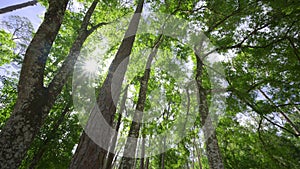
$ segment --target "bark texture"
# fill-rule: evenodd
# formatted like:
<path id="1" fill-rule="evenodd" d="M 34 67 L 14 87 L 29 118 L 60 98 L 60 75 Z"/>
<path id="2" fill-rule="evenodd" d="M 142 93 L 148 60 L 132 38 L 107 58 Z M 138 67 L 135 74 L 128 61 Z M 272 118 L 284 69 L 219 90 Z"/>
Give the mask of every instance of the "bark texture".
<path id="1" fill-rule="evenodd" d="M 96 113 L 101 113 L 106 121 L 108 125 L 112 126 L 114 117 L 116 111 L 116 107 L 115 103 L 117 103 L 119 98 L 123 80 L 126 72 L 129 59 L 135 38 L 143 6 L 144 0 L 140 0 L 135 12 L 135 14 L 130 21 L 129 26 L 127 30 L 119 48 L 116 55 L 111 64 L 108 71 L 108 74 L 100 90 L 99 95 L 99 99 L 97 100 L 97 104 L 99 108 L 99 111 L 96 109 L 92 112 L 87 125 L 86 129 L 82 135 L 78 146 L 71 162 L 70 167 L 72 169 L 79 169 L 83 168 L 96 169 L 103 168 L 106 160 L 107 154 L 107 148 L 109 147 L 109 143 L 114 134 L 109 133 L 104 127 L 99 126 L 94 122 L 98 120 L 94 117 L 98 114 Z M 88 135 L 95 135 L 105 144 L 105 148 L 99 147 Z M 112 88 L 114 92 L 114 95 L 112 95 Z"/>
<path id="2" fill-rule="evenodd" d="M 3 128 L 0 134 L 0 168 L 4 169 L 6 168 L 13 169 L 19 166 L 36 134 L 39 130 L 42 124 L 42 123 L 50 109 L 48 105 L 48 90 L 43 85 L 43 79 L 45 63 L 51 47 L 61 25 L 67 5 L 68 0 L 54 0 L 49 2 L 49 8 L 45 14 L 45 18 L 32 40 L 26 52 L 22 66 L 18 88 L 18 98 L 14 107 L 14 109 L 10 117 Z"/>
<path id="3" fill-rule="evenodd" d="M 37 4 L 37 0 L 32 0 L 34 1 L 30 1 L 22 3 L 15 5 L 10 6 L 3 8 L 0 9 L 0 14 L 2 14 L 16 10 L 27 7 L 36 5 Z"/>
<path id="4" fill-rule="evenodd" d="M 196 75 L 196 81 L 198 90 L 199 104 L 199 108 L 201 120 L 201 124 L 203 129 L 205 139 L 206 149 L 210 169 L 224 169 L 224 165 L 222 161 L 222 157 L 219 149 L 218 142 L 216 135 L 216 132 L 209 114 L 209 109 L 207 99 L 208 94 L 208 90 L 203 87 L 202 80 L 204 68 L 204 65 L 201 56 L 196 52 L 195 51 L 197 64 Z"/>

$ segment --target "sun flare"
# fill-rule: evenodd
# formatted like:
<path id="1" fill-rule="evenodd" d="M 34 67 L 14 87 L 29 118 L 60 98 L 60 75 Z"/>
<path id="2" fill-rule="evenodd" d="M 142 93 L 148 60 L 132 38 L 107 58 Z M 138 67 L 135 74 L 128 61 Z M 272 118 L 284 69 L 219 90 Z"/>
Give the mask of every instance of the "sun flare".
<path id="1" fill-rule="evenodd" d="M 83 65 L 83 70 L 87 73 L 88 73 L 92 74 L 97 73 L 99 66 L 98 68 L 98 64 L 96 60 L 92 59 L 89 59 L 85 61 Z"/>

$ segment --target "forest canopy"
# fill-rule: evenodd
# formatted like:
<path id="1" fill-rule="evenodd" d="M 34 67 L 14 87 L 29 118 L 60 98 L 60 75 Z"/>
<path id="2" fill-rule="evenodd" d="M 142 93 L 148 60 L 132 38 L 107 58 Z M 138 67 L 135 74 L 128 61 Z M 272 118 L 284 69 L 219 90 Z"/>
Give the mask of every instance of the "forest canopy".
<path id="1" fill-rule="evenodd" d="M 294 0 L 267 1 L 263 0 L 176 0 L 37 0 L 24 2 L 16 0 L 9 6 L 0 6 L 0 168 L 7 169 L 49 169 L 67 168 L 112 169 L 214 169 L 267 168 L 274 169 L 283 168 L 296 169 L 300 168 L 300 43 L 299 39 L 300 27 L 300 1 Z M 17 11 L 30 11 L 30 15 L 40 16 L 41 22 L 37 23 Z M 44 9 L 45 13 L 35 12 L 38 7 Z"/>

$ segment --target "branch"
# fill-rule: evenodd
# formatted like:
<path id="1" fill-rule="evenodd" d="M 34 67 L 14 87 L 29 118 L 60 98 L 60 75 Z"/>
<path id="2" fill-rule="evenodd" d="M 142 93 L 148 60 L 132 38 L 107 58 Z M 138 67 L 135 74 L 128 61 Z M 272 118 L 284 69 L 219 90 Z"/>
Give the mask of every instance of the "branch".
<path id="1" fill-rule="evenodd" d="M 291 38 L 289 37 L 287 38 L 290 43 L 292 48 L 293 48 L 293 51 L 297 58 L 300 64 L 300 59 L 299 52 L 297 48 L 294 44 Z"/>
<path id="2" fill-rule="evenodd" d="M 288 103 L 284 104 L 280 104 L 275 106 L 279 107 L 292 106 L 294 106 L 296 109 L 295 105 L 300 105 L 300 104 L 295 103 L 297 104 L 291 103 Z"/>
<path id="3" fill-rule="evenodd" d="M 97 24 L 98 25 L 93 26 L 88 30 L 87 31 L 88 36 L 89 35 L 93 33 L 94 31 L 100 27 L 101 27 L 108 24 L 113 23 L 111 22 L 101 22 Z"/>
<path id="4" fill-rule="evenodd" d="M 262 112 L 257 108 L 253 105 L 252 105 L 250 101 L 248 101 L 248 99 L 243 97 L 238 90 L 236 90 L 230 82 L 230 80 L 225 76 L 216 70 L 214 68 L 204 64 L 206 66 L 210 69 L 211 69 L 215 72 L 220 75 L 227 80 L 228 83 L 230 87 L 228 87 L 227 91 L 230 91 L 236 94 L 241 101 L 242 101 L 254 111 L 261 115 L 262 117 L 272 124 L 278 127 L 283 130 L 287 131 L 287 132 L 292 134 L 297 137 L 299 137 L 300 135 L 298 130 L 297 130 L 298 132 L 296 133 L 293 132 L 286 128 L 281 126 L 269 119 L 265 116 L 263 114 L 263 112 Z"/>
<path id="5" fill-rule="evenodd" d="M 99 1 L 100 0 L 94 0 L 93 2 L 86 13 L 82 22 L 82 24 L 80 29 L 85 30 L 83 31 L 87 31 L 87 28 L 91 17 Z"/>
<path id="6" fill-rule="evenodd" d="M 236 44 L 231 46 L 227 46 L 221 47 L 216 49 L 216 51 L 232 49 L 239 48 L 246 48 L 263 49 L 268 47 L 276 43 L 280 42 L 284 40 L 289 39 L 287 36 L 288 34 L 291 30 L 293 26 L 296 22 L 295 20 L 289 27 L 282 37 L 276 37 L 279 39 L 269 42 L 271 43 L 262 46 L 244 45 L 243 44 L 250 36 L 256 34 L 257 32 L 258 31 L 270 25 L 271 23 L 272 22 L 267 23 L 260 27 L 257 27 L 249 34 L 240 42 Z M 298 58 L 300 62 L 300 58 L 298 56 Z"/>
<path id="7" fill-rule="evenodd" d="M 240 11 L 240 5 L 237 10 L 235 10 L 230 14 L 226 16 L 221 20 L 211 27 L 209 27 L 209 30 L 205 33 L 210 33 L 212 31 L 228 19 L 236 14 Z"/>
<path id="8" fill-rule="evenodd" d="M 49 3 L 49 8 L 48 8 L 43 21 L 37 31 L 30 43 L 27 49 L 24 57 L 20 75 L 18 88 L 20 93 L 29 93 L 36 87 L 43 88 L 44 71 L 46 63 L 50 50 L 55 39 L 61 26 L 68 1 L 69 0 L 63 0 Z M 62 11 L 58 14 L 57 11 Z M 51 27 L 48 26 L 51 25 Z"/>
<path id="9" fill-rule="evenodd" d="M 274 125 L 278 127 L 283 130 L 284 130 L 293 135 L 297 137 L 299 137 L 300 135 L 297 133 L 295 133 L 284 127 L 279 125 L 268 118 L 264 115 L 264 113 L 259 110 L 255 105 L 251 104 L 251 102 L 246 98 L 242 97 L 239 91 L 232 87 L 230 90 L 235 93 L 238 98 L 248 106 L 254 111 L 260 115 L 269 122 Z M 232 86 L 231 83 L 230 85 Z M 229 81 L 228 83 L 230 83 Z"/>
<path id="10" fill-rule="evenodd" d="M 48 87 L 51 98 L 49 98 L 50 101 L 54 101 L 55 99 L 59 94 L 71 73 L 79 55 L 84 42 L 91 33 L 87 29 L 90 19 L 99 1 L 100 0 L 95 0 L 91 5 L 86 14 L 83 20 L 79 31 L 75 41 L 74 41 L 67 57 L 63 63 L 62 67 L 60 68 L 58 72 L 50 83 Z"/>
<path id="11" fill-rule="evenodd" d="M 37 4 L 37 0 L 33 0 L 31 1 L 27 1 L 29 2 L 22 3 L 15 5 L 10 6 L 3 8 L 0 9 L 0 14 L 2 14 L 16 10 L 26 7 L 31 6 L 33 6 Z"/>
<path id="12" fill-rule="evenodd" d="M 268 96 L 268 95 L 259 88 L 260 89 L 258 89 L 263 96 L 270 102 L 272 106 L 279 110 L 279 111 L 282 115 L 292 127 L 297 134 L 298 135 L 300 135 L 300 132 L 296 125 L 292 122 L 286 114 L 286 113 L 281 110 L 282 109 L 275 105 L 275 104 Z"/>

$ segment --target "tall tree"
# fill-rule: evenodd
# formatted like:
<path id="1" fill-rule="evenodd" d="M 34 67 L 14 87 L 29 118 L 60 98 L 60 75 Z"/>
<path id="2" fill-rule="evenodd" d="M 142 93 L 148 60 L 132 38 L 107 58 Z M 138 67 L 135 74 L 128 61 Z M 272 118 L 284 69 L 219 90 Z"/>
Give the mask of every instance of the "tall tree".
<path id="1" fill-rule="evenodd" d="M 119 98 L 120 93 L 122 84 L 127 67 L 129 59 L 132 49 L 141 15 L 142 10 L 143 8 L 144 0 L 139 0 L 136 8 L 135 13 L 130 22 L 127 30 L 119 48 L 109 68 L 108 73 L 105 80 L 100 89 L 99 95 L 99 99 L 97 100 L 97 104 L 99 107 L 100 112 L 96 112 L 96 109 L 91 113 L 91 117 L 93 117 L 92 115 L 98 113 L 102 113 L 103 117 L 104 117 L 108 124 L 112 126 L 114 117 L 116 110 L 116 106 L 114 100 L 112 99 Z M 70 166 L 71 169 L 84 168 L 89 168 L 93 169 L 104 168 L 104 166 L 107 154 L 107 149 L 100 147 L 88 136 L 86 132 L 83 132 L 78 145 Z M 100 134 L 100 139 L 104 139 L 107 144 L 113 135 L 107 133 Z M 88 125 L 93 125 L 93 121 L 98 119 L 89 119 L 87 126 Z M 118 67 L 122 63 L 121 69 L 118 73 L 116 71 Z M 112 84 L 115 92 L 114 98 L 113 98 L 112 93 Z M 93 127 L 87 129 L 91 132 L 98 132 L 96 131 L 92 131 Z M 113 77 L 117 79 L 114 82 L 112 81 Z"/>
<path id="2" fill-rule="evenodd" d="M 141 126 L 141 124 L 143 117 L 143 113 L 145 106 L 146 99 L 149 79 L 150 78 L 150 74 L 152 62 L 157 53 L 160 44 L 162 40 L 162 35 L 159 36 L 159 37 L 152 48 L 152 50 L 148 58 L 144 72 L 144 73 L 140 82 L 140 86 L 138 99 L 135 112 L 133 116 L 133 120 L 131 124 L 128 136 L 124 149 L 124 157 L 122 157 L 121 163 L 119 167 L 121 169 L 128 169 L 133 168 L 134 163 L 135 159 L 132 158 L 134 157 L 125 157 L 130 155 L 131 154 L 135 154 L 137 145 L 137 140 L 131 140 L 132 137 L 138 139 Z"/>
<path id="3" fill-rule="evenodd" d="M 113 160 L 115 158 L 115 154 L 113 152 L 115 151 L 115 147 L 117 142 L 118 133 L 120 129 L 120 126 L 122 122 L 122 117 L 123 117 L 122 113 L 125 111 L 126 107 L 126 100 L 128 96 L 127 97 L 128 89 L 128 85 L 127 85 L 124 90 L 124 95 L 123 93 L 122 99 L 120 104 L 120 108 L 118 118 L 115 129 L 116 129 L 116 132 L 112 139 L 111 143 L 110 144 L 109 150 L 106 162 L 105 163 L 107 164 L 105 164 L 108 169 L 112 168 Z"/>
<path id="4" fill-rule="evenodd" d="M 209 109 L 209 104 L 207 100 L 208 95 L 208 91 L 203 84 L 205 71 L 204 68 L 204 64 L 199 49 L 195 51 L 195 52 L 197 64 L 196 73 L 196 78 L 197 86 L 199 94 L 199 111 L 201 119 L 201 122 L 205 139 L 206 146 L 206 150 L 209 162 L 209 165 L 211 169 L 223 169 L 224 165 L 222 161 L 222 157 L 218 144 L 217 136 L 216 135 L 216 131 L 213 125 L 212 120 L 210 116 Z"/>
<path id="5" fill-rule="evenodd" d="M 18 88 L 18 98 L 13 113 L 2 129 L 0 135 L 0 164 L 1 168 L 17 168 L 20 164 L 28 148 L 40 126 L 42 125 L 43 109 L 48 109 L 50 108 L 39 106 L 47 103 L 45 96 L 47 92 L 43 85 L 43 72 L 47 56 L 58 32 L 61 25 L 68 2 L 68 0 L 63 0 L 61 1 L 50 1 L 48 10 L 45 14 L 45 18 L 35 35 L 26 52 L 22 67 Z"/>

